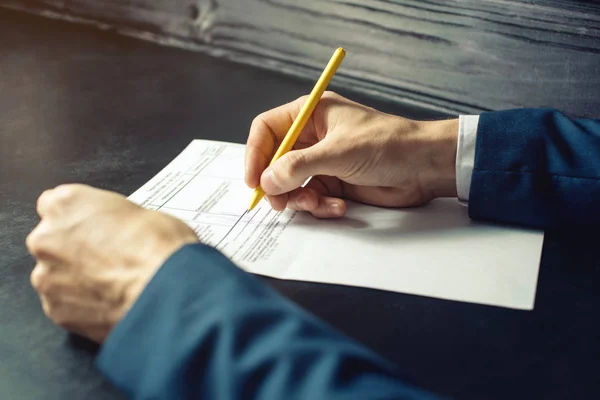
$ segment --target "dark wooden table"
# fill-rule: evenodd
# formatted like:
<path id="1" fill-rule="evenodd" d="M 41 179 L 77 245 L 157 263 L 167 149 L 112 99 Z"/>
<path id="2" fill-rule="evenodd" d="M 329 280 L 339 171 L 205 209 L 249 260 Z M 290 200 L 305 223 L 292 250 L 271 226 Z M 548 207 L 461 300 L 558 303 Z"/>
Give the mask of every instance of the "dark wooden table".
<path id="1" fill-rule="evenodd" d="M 96 347 L 55 327 L 44 317 L 38 299 L 28 283 L 33 261 L 23 244 L 26 236 L 38 221 L 34 207 L 36 197 L 46 188 L 65 182 L 81 182 L 129 194 L 160 170 L 194 138 L 244 142 L 252 118 L 260 112 L 293 99 L 311 90 L 311 83 L 174 49 L 164 48 L 94 30 L 0 10 L 0 399 L 118 399 L 118 393 L 92 368 Z M 418 383 L 439 393 L 462 399 L 583 399 L 600 398 L 600 252 L 597 229 L 546 233 L 535 311 L 525 312 L 364 289 L 264 279 L 269 284 L 312 312 L 399 365 Z M 389 112 L 417 118 L 433 118 L 437 116 L 339 92 Z"/>

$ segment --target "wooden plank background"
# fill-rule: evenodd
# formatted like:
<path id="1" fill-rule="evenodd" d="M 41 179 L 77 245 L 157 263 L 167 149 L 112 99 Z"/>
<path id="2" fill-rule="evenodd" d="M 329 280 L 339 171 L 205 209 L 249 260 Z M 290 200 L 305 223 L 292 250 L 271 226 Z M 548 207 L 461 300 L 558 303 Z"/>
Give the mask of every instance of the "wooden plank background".
<path id="1" fill-rule="evenodd" d="M 558 0 L 301 0 L 0 0 L 0 5 L 54 17 L 92 24 L 167 45 L 176 46 L 294 75 L 315 79 L 335 48 L 341 45 L 347 49 L 348 55 L 334 83 L 398 102 L 415 104 L 429 109 L 456 114 L 517 107 L 555 107 L 575 115 L 600 117 L 600 3 L 594 2 Z"/>

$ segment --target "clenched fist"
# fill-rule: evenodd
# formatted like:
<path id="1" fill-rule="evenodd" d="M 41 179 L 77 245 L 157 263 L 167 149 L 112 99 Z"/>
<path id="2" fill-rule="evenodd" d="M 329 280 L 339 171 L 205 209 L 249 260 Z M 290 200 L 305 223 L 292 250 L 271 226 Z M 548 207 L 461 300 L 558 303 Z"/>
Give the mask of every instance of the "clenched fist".
<path id="1" fill-rule="evenodd" d="M 43 193 L 38 200 L 37 208 L 41 221 L 28 237 L 26 243 L 29 250 L 38 261 L 31 275 L 31 283 L 39 294 L 45 314 L 57 324 L 69 330 L 98 342 L 102 342 L 130 308 L 159 267 L 182 245 L 199 241 L 194 232 L 183 223 L 162 213 L 141 208 L 118 194 L 82 185 L 63 185 Z"/>

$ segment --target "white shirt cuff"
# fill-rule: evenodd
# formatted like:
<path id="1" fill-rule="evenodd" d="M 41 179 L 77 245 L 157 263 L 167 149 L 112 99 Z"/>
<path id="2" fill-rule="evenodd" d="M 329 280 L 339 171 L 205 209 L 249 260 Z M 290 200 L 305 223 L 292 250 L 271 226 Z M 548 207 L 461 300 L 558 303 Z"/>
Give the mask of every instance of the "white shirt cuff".
<path id="1" fill-rule="evenodd" d="M 463 202 L 468 202 L 472 175 L 475 157 L 475 149 L 479 116 L 477 115 L 459 115 L 459 127 L 457 147 L 456 168 L 456 182 L 458 199 Z"/>

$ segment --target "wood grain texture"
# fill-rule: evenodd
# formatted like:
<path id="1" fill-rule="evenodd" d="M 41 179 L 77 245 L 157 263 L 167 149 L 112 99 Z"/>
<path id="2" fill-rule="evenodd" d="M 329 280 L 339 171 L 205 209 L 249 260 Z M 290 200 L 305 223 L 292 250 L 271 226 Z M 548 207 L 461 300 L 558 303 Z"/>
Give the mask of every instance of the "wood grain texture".
<path id="1" fill-rule="evenodd" d="M 401 103 L 413 103 L 430 109 L 456 114 L 517 107 L 555 107 L 575 115 L 600 117 L 600 3 L 594 2 L 555 0 L 504 1 L 492 0 L 302 0 L 69 0 L 42 0 L 34 1 L 0 0 L 0 4 L 13 8 L 97 25 L 156 42 L 209 53 L 216 56 L 308 78 L 315 79 L 335 48 L 342 45 L 349 53 L 333 83 L 334 87 L 348 87 Z"/>

